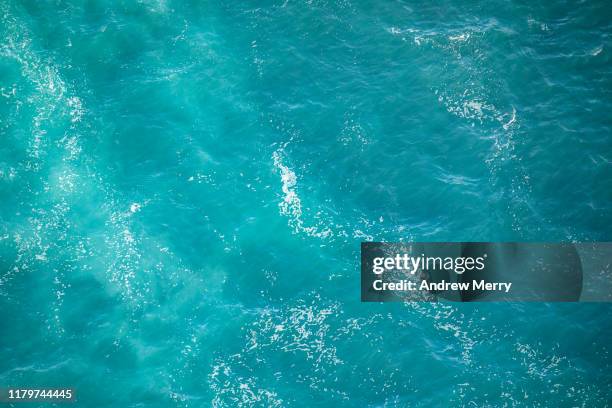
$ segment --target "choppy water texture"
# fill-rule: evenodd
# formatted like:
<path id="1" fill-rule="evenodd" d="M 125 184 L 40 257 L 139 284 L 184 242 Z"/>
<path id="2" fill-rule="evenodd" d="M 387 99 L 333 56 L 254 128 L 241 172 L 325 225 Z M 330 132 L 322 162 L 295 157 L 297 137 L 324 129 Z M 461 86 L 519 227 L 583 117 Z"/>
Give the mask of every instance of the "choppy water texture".
<path id="1" fill-rule="evenodd" d="M 0 385 L 60 385 L 76 387 L 80 407 L 306 406 L 310 407 L 497 406 L 609 406 L 611 399 L 610 306 L 601 304 L 359 304 L 358 250 L 360 240 L 483 241 L 612 240 L 611 6 L 606 2 L 465 1 L 427 2 L 273 1 L 250 5 L 244 2 L 156 1 L 121 2 L 91 1 L 1 1 L 0 45 Z"/>

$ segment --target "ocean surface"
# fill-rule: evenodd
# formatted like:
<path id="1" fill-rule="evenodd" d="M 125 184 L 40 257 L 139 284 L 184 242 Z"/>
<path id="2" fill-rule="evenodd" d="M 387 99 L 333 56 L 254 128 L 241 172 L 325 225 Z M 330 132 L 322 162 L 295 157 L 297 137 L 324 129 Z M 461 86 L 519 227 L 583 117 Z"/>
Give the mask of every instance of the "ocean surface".
<path id="1" fill-rule="evenodd" d="M 462 304 L 450 303 L 364 304 L 359 301 L 359 246 L 361 241 L 612 241 L 612 7 L 607 1 L 376 1 L 308 1 L 218 2 L 178 0 L 104 1 L 0 1 L 0 386 L 74 386 L 80 407 L 545 407 L 603 407 L 612 405 L 612 304 Z"/>

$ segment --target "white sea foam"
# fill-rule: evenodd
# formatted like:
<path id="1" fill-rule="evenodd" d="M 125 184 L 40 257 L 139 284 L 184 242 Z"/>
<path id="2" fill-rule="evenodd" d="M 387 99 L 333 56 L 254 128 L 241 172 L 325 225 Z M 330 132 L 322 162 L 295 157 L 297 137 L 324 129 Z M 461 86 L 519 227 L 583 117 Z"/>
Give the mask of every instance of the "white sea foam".
<path id="1" fill-rule="evenodd" d="M 304 224 L 303 217 L 302 204 L 300 198 L 297 193 L 297 176 L 290 168 L 283 163 L 283 150 L 279 149 L 273 153 L 272 157 L 274 165 L 280 173 L 283 196 L 282 200 L 279 204 L 280 213 L 289 218 L 289 225 L 295 233 L 303 232 L 310 236 L 321 238 L 326 238 L 333 235 L 332 230 L 324 225 L 316 226 L 308 226 Z"/>
<path id="2" fill-rule="evenodd" d="M 511 117 L 509 121 L 503 124 L 503 126 L 504 130 L 508 130 L 515 122 L 516 124 L 516 110 L 514 106 L 512 108 L 512 112 Z"/>
<path id="3" fill-rule="evenodd" d="M 462 34 L 448 36 L 448 39 L 451 41 L 457 41 L 462 42 L 467 41 L 470 37 L 470 33 L 468 32 L 464 33 L 460 33 Z"/>
<path id="4" fill-rule="evenodd" d="M 135 202 L 130 205 L 130 211 L 131 213 L 135 213 L 139 211 L 141 209 L 141 205 L 139 203 Z"/>
<path id="5" fill-rule="evenodd" d="M 590 55 L 593 56 L 598 56 L 603 50 L 603 45 L 601 45 L 595 48 L 596 49 L 591 50 Z"/>
<path id="6" fill-rule="evenodd" d="M 229 406 L 255 406 L 278 407 L 283 406 L 283 400 L 272 390 L 258 386 L 258 378 L 254 376 L 246 376 L 236 371 L 231 364 L 231 362 L 217 360 L 214 365 L 211 373 L 208 378 L 210 386 L 215 395 L 210 403 L 212 407 L 219 408 Z M 241 369 L 242 364 L 237 363 Z M 236 355 L 234 359 L 240 355 Z"/>

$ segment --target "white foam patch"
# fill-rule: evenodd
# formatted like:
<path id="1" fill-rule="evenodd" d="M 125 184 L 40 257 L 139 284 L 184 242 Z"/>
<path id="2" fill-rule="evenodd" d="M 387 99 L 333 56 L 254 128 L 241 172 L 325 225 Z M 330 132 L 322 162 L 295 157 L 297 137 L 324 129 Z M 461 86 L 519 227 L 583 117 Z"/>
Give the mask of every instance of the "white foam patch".
<path id="1" fill-rule="evenodd" d="M 597 56 L 602 53 L 603 49 L 603 45 L 600 45 L 589 52 L 590 55 L 593 56 Z"/>
<path id="2" fill-rule="evenodd" d="M 323 225 L 313 226 L 308 226 L 304 223 L 303 218 L 302 204 L 300 198 L 297 193 L 297 176 L 290 168 L 283 163 L 282 148 L 273 153 L 272 157 L 275 168 L 279 171 L 281 180 L 283 197 L 279 204 L 280 214 L 289 218 L 289 225 L 295 233 L 305 233 L 310 236 L 320 238 L 327 238 L 333 235 L 332 230 L 328 227 Z"/>
<path id="3" fill-rule="evenodd" d="M 130 211 L 131 213 L 135 213 L 141 210 L 141 205 L 139 203 L 135 202 L 130 205 Z"/>
<path id="4" fill-rule="evenodd" d="M 283 407 L 283 401 L 275 391 L 258 386 L 258 379 L 255 375 L 251 376 L 246 376 L 235 371 L 231 363 L 225 361 L 217 360 L 214 365 L 211 373 L 209 376 L 209 383 L 210 387 L 215 394 L 211 402 L 212 407 L 219 408 L 229 406 L 235 406 L 239 407 L 248 406 Z"/>
<path id="5" fill-rule="evenodd" d="M 310 302 L 300 300 L 291 305 L 277 309 L 264 309 L 254 322 L 245 327 L 246 336 L 240 350 L 230 355 L 217 358 L 208 377 L 211 388 L 216 394 L 213 400 L 213 406 L 225 406 L 229 403 L 234 406 L 242 404 L 247 405 L 282 406 L 286 405 L 273 390 L 261 386 L 259 378 L 255 375 L 247 375 L 243 373 L 257 373 L 257 366 L 268 360 L 270 355 L 284 355 L 289 358 L 311 365 L 313 373 L 322 373 L 344 363 L 338 358 L 333 337 L 347 334 L 333 329 L 334 325 L 330 320 L 338 317 L 341 311 L 339 303 L 326 301 L 316 294 Z M 343 399 L 348 399 L 348 394 L 336 388 L 333 382 L 328 383 L 324 376 L 314 374 L 310 376 L 302 376 L 300 381 L 308 383 L 313 390 L 320 390 L 324 388 L 329 395 L 336 395 Z M 275 375 L 278 379 L 292 374 L 280 366 Z"/>

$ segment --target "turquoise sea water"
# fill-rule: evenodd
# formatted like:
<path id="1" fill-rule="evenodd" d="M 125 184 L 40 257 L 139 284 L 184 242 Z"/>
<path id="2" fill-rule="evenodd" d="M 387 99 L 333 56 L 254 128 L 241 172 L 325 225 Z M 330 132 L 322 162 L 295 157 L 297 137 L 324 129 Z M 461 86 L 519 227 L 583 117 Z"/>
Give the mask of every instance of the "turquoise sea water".
<path id="1" fill-rule="evenodd" d="M 77 388 L 78 407 L 270 407 L 421 407 L 610 406 L 612 399 L 611 306 L 604 304 L 363 304 L 359 302 L 359 242 L 368 241 L 537 241 L 612 240 L 612 8 L 605 2 L 490 1 L 396 2 L 305 1 L 225 2 L 175 1 L 0 1 L 0 386 L 69 386 Z"/>

